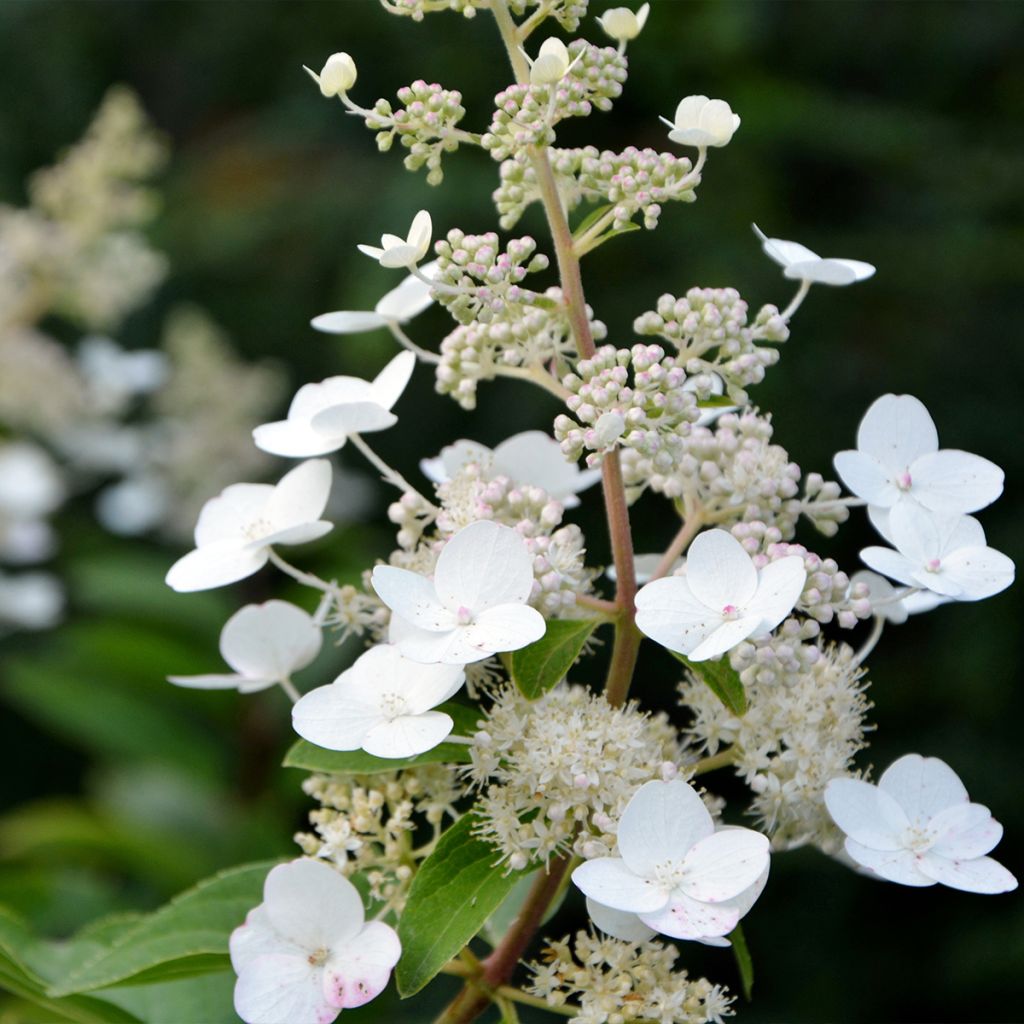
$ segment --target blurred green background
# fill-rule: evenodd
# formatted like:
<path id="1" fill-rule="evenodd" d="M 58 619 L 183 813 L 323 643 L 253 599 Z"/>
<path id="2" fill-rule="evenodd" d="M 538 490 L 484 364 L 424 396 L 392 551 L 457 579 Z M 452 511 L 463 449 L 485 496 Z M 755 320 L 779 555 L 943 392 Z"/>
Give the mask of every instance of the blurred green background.
<path id="1" fill-rule="evenodd" d="M 712 153 L 696 205 L 666 208 L 659 229 L 618 238 L 585 260 L 585 287 L 612 340 L 629 345 L 631 321 L 663 292 L 733 284 L 752 305 L 787 302 L 792 291 L 760 251 L 748 225 L 832 254 L 873 261 L 878 276 L 851 289 L 815 289 L 796 319 L 792 339 L 754 399 L 774 414 L 777 438 L 805 470 L 829 471 L 832 453 L 851 444 L 860 415 L 884 391 L 914 393 L 932 410 L 944 445 L 979 452 L 1007 469 L 1007 494 L 981 517 L 992 543 L 1021 562 L 1021 418 L 1024 171 L 1024 4 L 990 2 L 655 2 L 647 30 L 631 48 L 631 81 L 612 113 L 565 126 L 562 144 L 667 146 L 658 118 L 689 92 L 726 97 L 744 121 L 730 147 Z M 335 339 L 311 331 L 308 318 L 325 310 L 369 308 L 394 281 L 353 247 L 405 226 L 417 208 L 429 207 L 437 229 L 490 230 L 497 222 L 489 202 L 498 167 L 479 151 L 447 158 L 445 185 L 432 190 L 335 103 L 322 100 L 301 70 L 341 48 L 355 56 L 361 74 L 353 96 L 365 106 L 419 77 L 463 91 L 471 131 L 487 124 L 491 98 L 509 79 L 490 18 L 435 14 L 419 24 L 389 16 L 372 0 L 219 2 L 5 0 L 0 18 L 0 202 L 22 203 L 24 177 L 78 137 L 110 84 L 129 83 L 172 146 L 163 211 L 151 236 L 172 262 L 169 282 L 119 335 L 126 345 L 151 346 L 164 312 L 183 299 L 206 307 L 248 358 L 274 357 L 287 365 L 294 386 L 333 373 L 373 373 L 394 351 L 385 334 Z M 71 617 L 53 633 L 5 640 L 0 671 L 5 768 L 0 821 L 0 899 L 55 936 L 110 910 L 152 907 L 207 873 L 236 862 L 292 853 L 290 835 L 302 822 L 301 774 L 274 768 L 288 741 L 285 699 L 276 692 L 252 698 L 171 690 L 163 676 L 216 669 L 219 626 L 243 600 L 268 596 L 276 582 L 260 575 L 237 593 L 173 596 L 161 583 L 173 552 L 154 544 L 112 540 L 70 505 L 62 514 L 60 568 L 71 582 Z M 1024 899 L 872 884 L 810 850 L 776 858 L 772 881 L 745 927 L 758 972 L 754 1004 L 738 1007 L 743 1021 L 1012 1021 L 1024 1016 Z M 888 633 L 870 661 L 876 735 L 868 757 L 879 769 L 907 750 L 943 757 L 1007 827 L 998 856 L 1019 876 L 1024 868 L 1021 734 L 1024 706 L 1020 675 L 1021 588 L 980 604 L 943 608 Z M 468 415 L 434 393 L 422 367 L 398 410 L 408 429 L 379 435 L 379 451 L 404 473 L 460 435 L 493 443 L 517 429 L 550 425 L 552 400 L 507 383 L 482 387 L 480 410 Z M 308 558 L 324 574 L 352 575 L 391 545 L 383 514 L 373 524 L 348 528 Z M 800 537 L 852 571 L 871 530 L 860 515 L 834 541 Z M 669 513 L 651 498 L 635 514 L 639 548 L 652 551 L 673 532 Z M 682 963 L 736 987 L 729 954 L 685 946 Z M 652 658 L 640 690 L 648 704 L 672 706 L 664 661 Z M 417 1022 L 419 1013 L 381 1002 L 344 1019 Z M 448 327 L 435 309 L 413 325 L 419 342 L 435 347 Z M 607 555 L 598 511 L 581 512 L 597 561 Z M 549 931 L 562 934 L 583 922 L 581 903 L 571 898 Z M 343 655 L 329 649 L 305 680 L 327 682 Z M 42 1020 L 12 1003 L 2 1021 Z M 536 209 L 515 232 L 543 235 Z M 596 41 L 600 30 L 589 20 L 580 31 Z"/>

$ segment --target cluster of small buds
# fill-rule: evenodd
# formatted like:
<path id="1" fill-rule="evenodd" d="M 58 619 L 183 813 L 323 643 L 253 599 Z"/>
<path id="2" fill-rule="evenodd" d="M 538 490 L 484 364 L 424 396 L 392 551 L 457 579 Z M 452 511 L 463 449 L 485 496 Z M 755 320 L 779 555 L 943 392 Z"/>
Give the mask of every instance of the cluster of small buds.
<path id="1" fill-rule="evenodd" d="M 572 1019 L 579 1024 L 627 1024 L 631 1021 L 656 1021 L 663 1024 L 718 1024 L 733 1013 L 731 1006 L 733 999 L 725 989 L 703 978 L 691 979 L 684 970 L 674 970 L 679 953 L 675 945 L 654 941 L 631 943 L 581 930 L 572 940 L 550 941 L 541 952 L 539 960 L 527 965 L 532 975 L 527 990 L 554 1008 L 579 1007 Z"/>
<path id="2" fill-rule="evenodd" d="M 555 435 L 568 459 L 577 459 L 588 449 L 587 462 L 590 467 L 599 464 L 604 454 L 618 446 L 632 449 L 661 469 L 670 469 L 678 459 L 691 426 L 700 416 L 695 393 L 682 389 L 688 376 L 674 358 L 666 356 L 662 346 L 639 344 L 627 350 L 604 345 L 589 359 L 579 361 L 575 371 L 563 379 L 564 386 L 572 393 L 566 404 L 576 416 L 559 415 L 554 422 Z"/>
<path id="3" fill-rule="evenodd" d="M 842 488 L 839 483 L 825 479 L 820 473 L 809 473 L 804 480 L 804 495 L 801 505 L 801 512 L 825 537 L 832 537 L 837 533 L 840 525 L 848 520 L 850 513 L 849 507 L 841 501 Z"/>
<path id="4" fill-rule="evenodd" d="M 462 324 L 489 323 L 507 317 L 510 306 L 528 306 L 538 302 L 538 293 L 520 286 L 527 274 L 546 270 L 550 264 L 547 256 L 536 252 L 536 241 L 528 236 L 510 240 L 505 250 L 501 250 L 499 236 L 493 232 L 477 235 L 468 235 L 455 228 L 434 245 L 439 262 L 435 279 L 441 287 L 437 291 L 437 301 L 446 307 L 453 317 Z M 552 303 L 546 298 L 539 302 L 543 307 Z"/>
<path id="5" fill-rule="evenodd" d="M 478 8 L 485 8 L 489 6 L 488 0 L 379 0 L 387 12 L 395 15 L 408 17 L 417 22 L 422 21 L 426 14 L 435 12 L 448 11 L 460 13 L 467 18 L 475 17 Z"/>
<path id="6" fill-rule="evenodd" d="M 691 675 L 680 685 L 681 701 L 695 716 L 688 734 L 711 753 L 731 744 L 737 751 L 737 770 L 755 794 L 750 808 L 778 849 L 792 849 L 811 842 L 832 853 L 839 847 L 841 838 L 823 804 L 824 788 L 830 779 L 850 775 L 854 755 L 866 745 L 864 735 L 871 727 L 864 722 L 871 705 L 865 694 L 867 683 L 849 645 L 828 645 L 809 636 L 814 624 L 790 619 L 771 638 L 740 644 L 730 655 L 730 663 L 739 673 L 747 695 L 748 709 L 741 718 L 726 709 L 702 681 Z"/>
<path id="7" fill-rule="evenodd" d="M 476 393 L 479 382 L 491 380 L 508 368 L 524 368 L 546 373 L 549 366 L 557 370 L 566 369 L 576 350 L 559 288 L 550 288 L 543 295 L 550 302 L 550 308 L 537 306 L 508 306 L 503 316 L 490 322 L 459 326 L 443 340 L 440 351 L 441 359 L 437 367 L 435 387 L 438 393 L 451 395 L 464 409 L 471 410 L 476 407 Z M 602 340 L 607 334 L 605 324 L 591 318 L 590 324 L 594 339 Z"/>
<path id="8" fill-rule="evenodd" d="M 778 349 L 766 346 L 786 341 L 790 330 L 774 305 L 763 306 L 752 324 L 748 324 L 748 307 L 735 288 L 691 288 L 682 299 L 666 294 L 659 297 L 656 309 L 642 314 L 634 320 L 634 330 L 639 335 L 661 337 L 678 349 L 678 362 L 692 377 L 713 372 L 724 380 L 729 397 L 739 405 L 747 402 L 746 388 L 762 382 L 767 367 L 775 364 L 779 357 Z"/>
<path id="9" fill-rule="evenodd" d="M 525 699 L 514 687 L 501 692 L 470 747 L 472 763 L 463 769 L 474 786 L 484 791 L 478 803 L 479 834 L 497 847 L 503 860 L 513 870 L 540 863 L 570 849 L 582 856 L 598 856 L 614 848 L 614 829 L 623 809 L 637 787 L 649 780 L 677 777 L 682 754 L 675 730 L 664 715 L 650 716 L 631 704 L 614 709 L 604 697 L 577 686 L 561 685 L 533 703 Z"/>
<path id="10" fill-rule="evenodd" d="M 373 899 L 391 902 L 399 910 L 414 870 L 410 863 L 424 856 L 412 846 L 413 815 L 423 816 L 432 829 L 434 837 L 440 834 L 445 819 L 458 817 L 454 805 L 460 794 L 454 770 L 442 765 L 427 765 L 405 771 L 362 776 L 312 775 L 303 782 L 303 791 L 322 805 L 308 815 L 314 832 L 296 834 L 295 839 L 304 854 L 329 860 L 348 876 L 358 872 L 368 879 Z"/>
<path id="11" fill-rule="evenodd" d="M 691 173 L 692 165 L 690 159 L 648 149 L 627 148 L 622 154 L 589 147 L 572 149 L 550 149 L 549 154 L 560 192 L 572 210 L 583 201 L 615 205 L 610 230 L 622 230 L 640 213 L 644 228 L 651 230 L 657 226 L 663 203 L 671 201 L 693 202 L 696 198 L 694 189 L 698 181 Z M 540 199 L 535 172 L 526 154 L 521 152 L 501 164 L 501 182 L 493 197 L 503 228 L 508 229 L 516 224 L 529 204 Z"/>
<path id="12" fill-rule="evenodd" d="M 402 107 L 396 111 L 387 99 L 378 99 L 366 119 L 367 128 L 375 132 L 378 149 L 383 152 L 389 151 L 397 135 L 401 145 L 410 151 L 403 161 L 407 170 L 416 171 L 426 165 L 428 185 L 438 185 L 443 181 L 442 154 L 456 151 L 461 140 L 457 125 L 465 115 L 461 93 L 456 90 L 448 90 L 437 84 L 418 80 L 400 89 L 396 95 Z"/>
<path id="13" fill-rule="evenodd" d="M 402 496 L 388 507 L 388 519 L 399 527 L 395 541 L 403 551 L 413 551 L 419 543 L 425 531 L 434 521 L 437 509 L 416 491 L 403 491 Z"/>
<path id="14" fill-rule="evenodd" d="M 567 45 L 570 68 L 561 80 L 553 84 L 513 84 L 495 96 L 495 112 L 488 132 L 481 137 L 481 144 L 496 160 L 504 160 L 529 146 L 550 146 L 555 140 L 553 126 L 567 117 L 587 117 L 595 107 L 606 112 L 621 94 L 627 75 L 627 60 L 615 48 L 597 46 L 579 38 Z"/>
<path id="15" fill-rule="evenodd" d="M 530 9 L 542 7 L 546 9 L 548 17 L 554 18 L 563 29 L 568 32 L 573 32 L 577 30 L 581 21 L 587 14 L 589 0 L 510 0 L 509 7 L 512 13 L 518 17 L 525 15 Z"/>

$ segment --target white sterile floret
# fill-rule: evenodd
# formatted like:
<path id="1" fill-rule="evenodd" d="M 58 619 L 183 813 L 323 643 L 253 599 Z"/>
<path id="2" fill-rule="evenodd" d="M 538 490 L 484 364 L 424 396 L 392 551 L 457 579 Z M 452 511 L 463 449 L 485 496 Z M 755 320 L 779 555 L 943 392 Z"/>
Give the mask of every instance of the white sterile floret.
<path id="1" fill-rule="evenodd" d="M 932 610 L 942 604 L 947 603 L 950 599 L 929 591 L 900 595 L 895 587 L 886 579 L 877 573 L 862 569 L 850 577 L 851 588 L 859 584 L 866 584 L 873 614 L 883 618 L 888 622 L 896 625 L 905 623 L 910 615 L 919 614 Z"/>
<path id="2" fill-rule="evenodd" d="M 56 547 L 56 535 L 45 517 L 56 510 L 65 498 L 65 488 L 58 466 L 44 449 L 29 442 L 0 443 L 0 558 L 9 563 L 22 564 L 39 561 L 50 556 Z"/>
<path id="3" fill-rule="evenodd" d="M 454 722 L 448 714 L 433 709 L 454 695 L 464 683 L 465 675 L 460 665 L 426 665 L 404 658 L 396 646 L 380 645 L 368 650 L 332 683 L 318 688 L 303 696 L 293 707 L 293 726 L 299 735 L 320 747 L 343 751 L 361 749 L 381 758 L 406 758 L 422 753 L 438 745 L 451 733 Z"/>
<path id="4" fill-rule="evenodd" d="M 395 288 L 385 294 L 378 302 L 373 311 L 354 311 L 344 310 L 329 312 L 316 317 L 310 322 L 313 329 L 332 334 L 356 334 L 396 325 L 403 325 L 428 308 L 433 302 L 430 284 L 415 275 L 409 275 Z M 437 275 L 438 261 L 432 261 L 419 267 L 419 273 L 424 277 L 432 279 Z"/>
<path id="5" fill-rule="evenodd" d="M 728 532 L 718 529 L 699 534 L 690 547 L 683 574 L 648 582 L 636 595 L 636 624 L 643 633 L 669 649 L 699 661 L 719 656 L 749 637 L 759 637 L 770 633 L 793 609 L 806 581 L 806 571 L 802 557 L 795 555 L 783 557 L 758 570 L 741 544 Z"/>
<path id="6" fill-rule="evenodd" d="M 956 773 L 940 759 L 908 754 L 895 761 L 883 774 L 876 785 L 852 778 L 832 779 L 825 790 L 825 804 L 836 823 L 846 835 L 845 850 L 856 863 L 884 879 L 906 885 L 923 887 L 938 883 L 969 892 L 992 894 L 1016 889 L 1016 878 L 987 854 L 997 845 L 1004 831 L 985 806 L 971 803 L 965 788 Z"/>
<path id="7" fill-rule="evenodd" d="M 890 514 L 888 526 L 895 549 L 873 546 L 861 550 L 861 558 L 870 568 L 910 587 L 921 588 L 952 600 L 975 601 L 995 595 L 1013 583 L 1015 569 L 1013 561 L 1002 553 L 987 546 L 983 527 L 974 517 L 939 515 L 911 502 L 897 505 Z"/>
<path id="8" fill-rule="evenodd" d="M 829 257 L 823 258 L 799 243 L 775 238 L 769 238 L 754 224 L 753 230 L 761 241 L 764 253 L 782 267 L 786 278 L 811 283 L 844 286 L 867 279 L 874 275 L 876 267 L 866 262 L 842 258 Z"/>
<path id="9" fill-rule="evenodd" d="M 318 85 L 323 96 L 329 98 L 342 95 L 353 87 L 357 79 L 357 69 L 354 61 L 350 55 L 344 52 L 339 52 L 331 55 L 325 63 L 319 75 L 306 66 L 303 68 Z"/>
<path id="10" fill-rule="evenodd" d="M 645 3 L 634 13 L 630 8 L 622 7 L 610 9 L 597 19 L 598 23 L 607 35 L 618 42 L 623 43 L 633 40 L 637 37 L 645 25 L 650 9 L 649 3 Z"/>
<path id="11" fill-rule="evenodd" d="M 310 460 L 300 464 L 284 476 L 277 485 L 243 483 L 231 485 L 202 507 L 195 529 L 196 549 L 179 559 L 167 573 L 166 582 L 174 591 L 185 592 L 215 588 L 246 578 L 260 569 L 269 560 L 272 546 L 279 544 L 301 544 L 323 537 L 334 525 L 320 518 L 326 507 L 331 485 L 331 466 L 326 460 Z"/>
<path id="12" fill-rule="evenodd" d="M 888 394 L 876 400 L 867 411 L 858 429 L 857 449 L 839 452 L 833 459 L 839 476 L 853 493 L 867 502 L 870 520 L 888 540 L 888 515 L 892 508 L 907 501 L 914 501 L 936 513 L 958 515 L 976 511 L 995 501 L 1003 491 L 1004 473 L 999 467 L 987 459 L 959 450 L 939 450 L 936 427 L 925 406 L 913 396 Z"/>
<path id="13" fill-rule="evenodd" d="M 49 629 L 60 621 L 65 601 L 63 588 L 57 578 L 50 573 L 38 572 L 25 572 L 15 575 L 7 575 L 0 571 L 0 636 L 9 628 L 35 630 Z"/>
<path id="14" fill-rule="evenodd" d="M 721 147 L 728 144 L 741 123 L 740 117 L 732 112 L 730 105 L 724 100 L 709 98 L 703 95 L 690 95 L 678 103 L 672 122 L 663 116 L 659 119 L 671 128 L 669 139 L 679 144 L 701 148 L 709 147 Z"/>
<path id="15" fill-rule="evenodd" d="M 302 858 L 271 868 L 264 885 L 264 902 L 248 913 L 245 923 L 232 932 L 229 945 L 232 965 L 238 976 L 234 992 L 234 1007 L 239 1017 L 247 1024 L 331 1024 L 342 1010 L 364 1005 L 382 992 L 402 951 L 394 929 L 379 921 L 366 922 L 361 898 L 354 884 L 322 860 Z"/>
<path id="16" fill-rule="evenodd" d="M 732 931 L 759 894 L 770 865 L 769 842 L 766 836 L 745 828 L 724 828 L 718 831 L 700 795 L 687 783 L 678 779 L 665 782 L 651 781 L 640 787 L 624 810 L 617 832 L 619 857 L 601 857 L 586 861 L 572 873 L 573 882 L 599 907 L 597 924 L 612 935 L 629 930 L 639 938 L 641 925 L 674 938 L 699 940 L 720 938 Z M 609 914 L 607 910 L 636 915 L 636 920 Z"/>
<path id="17" fill-rule="evenodd" d="M 404 351 L 394 357 L 372 381 L 346 376 L 335 376 L 318 383 L 303 385 L 294 396 L 285 420 L 262 425 L 252 430 L 256 446 L 272 454 L 288 457 L 310 457 L 337 451 L 345 445 L 350 435 L 384 430 L 394 425 L 398 418 L 390 411 L 407 386 L 417 360 L 412 352 Z"/>
<path id="18" fill-rule="evenodd" d="M 530 82 L 534 85 L 549 85 L 559 82 L 568 72 L 574 63 L 579 60 L 582 55 L 577 56 L 576 61 L 570 62 L 568 51 L 564 43 L 555 37 L 550 37 L 542 43 L 536 59 L 527 58 L 530 64 Z"/>
<path id="19" fill-rule="evenodd" d="M 415 266 L 425 257 L 430 245 L 432 234 L 432 221 L 428 211 L 422 210 L 415 215 L 406 239 L 390 234 L 382 235 L 380 248 L 362 244 L 356 246 L 360 252 L 378 261 L 383 268 L 407 268 Z"/>
<path id="20" fill-rule="evenodd" d="M 559 442 L 542 431 L 534 430 L 516 434 L 502 442 L 493 450 L 477 442 L 462 440 L 444 448 L 436 458 L 421 460 L 420 467 L 426 477 L 437 484 L 449 481 L 465 466 L 477 463 L 486 479 L 504 475 L 516 484 L 542 488 L 549 497 L 558 501 L 567 509 L 579 505 L 577 494 L 596 483 L 601 477 L 601 470 L 581 470 L 576 463 L 567 461 Z"/>
<path id="21" fill-rule="evenodd" d="M 447 542 L 438 559 L 432 580 L 413 572 L 391 566 L 377 566 L 372 573 L 372 584 L 379 597 L 392 611 L 390 638 L 404 656 L 422 663 L 466 664 L 480 661 L 496 653 L 519 649 L 543 637 L 547 626 L 542 615 L 527 604 L 534 586 L 533 560 L 524 539 L 512 528 L 481 520 L 464 527 Z"/>
<path id="22" fill-rule="evenodd" d="M 288 602 L 271 600 L 263 604 L 253 604 L 243 607 L 228 619 L 220 634 L 220 651 L 225 662 L 234 669 L 234 674 L 209 674 L 190 676 L 169 676 L 168 681 L 180 686 L 203 689 L 238 689 L 240 693 L 252 693 L 274 685 L 290 683 L 292 674 L 310 664 L 320 652 L 322 641 L 321 630 L 306 611 Z"/>

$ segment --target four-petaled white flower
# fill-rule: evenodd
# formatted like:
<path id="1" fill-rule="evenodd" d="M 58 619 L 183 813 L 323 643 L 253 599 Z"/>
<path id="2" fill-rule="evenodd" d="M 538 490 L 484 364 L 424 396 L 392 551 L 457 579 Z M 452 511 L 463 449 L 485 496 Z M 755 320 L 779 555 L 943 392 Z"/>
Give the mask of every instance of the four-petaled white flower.
<path id="1" fill-rule="evenodd" d="M 331 55 L 325 63 L 319 75 L 306 66 L 302 67 L 318 85 L 323 96 L 329 98 L 347 93 L 354 85 L 357 79 L 357 70 L 354 60 L 348 53 L 340 52 Z"/>
<path id="2" fill-rule="evenodd" d="M 303 385 L 295 395 L 289 408 L 287 419 L 259 426 L 252 432 L 256 446 L 270 453 L 287 457 L 306 457 L 326 454 L 343 448 L 351 434 L 374 432 L 390 428 L 398 419 L 391 411 L 407 385 L 417 360 L 412 352 L 404 351 L 394 357 L 371 382 L 360 378 L 344 376 L 330 377 L 319 383 Z"/>
<path id="3" fill-rule="evenodd" d="M 274 867 L 265 879 L 264 901 L 248 914 L 245 923 L 233 931 L 229 944 L 232 966 L 238 976 L 234 992 L 236 1014 L 248 1024 L 330 1024 L 343 1009 L 363 1006 L 385 989 L 392 969 L 402 953 L 397 933 L 381 921 L 366 922 L 362 901 L 355 886 L 327 863 L 307 857 Z"/>
<path id="4" fill-rule="evenodd" d="M 479 661 L 499 652 L 517 650 L 541 638 L 547 629 L 543 616 L 527 604 L 534 586 L 533 559 L 522 537 L 512 529 L 483 519 L 464 527 L 447 542 L 438 559 L 432 580 L 413 572 L 390 566 L 376 566 L 371 579 L 378 596 L 392 611 L 390 639 L 403 655 L 417 662 L 462 665 Z"/>
<path id="5" fill-rule="evenodd" d="M 395 288 L 385 294 L 376 305 L 373 311 L 352 311 L 344 310 L 329 312 L 316 317 L 310 322 L 313 329 L 332 334 L 357 334 L 385 327 L 403 325 L 432 305 L 431 286 L 417 275 L 409 275 Z M 420 274 L 432 280 L 438 271 L 438 261 L 432 261 L 419 267 Z"/>
<path id="6" fill-rule="evenodd" d="M 203 689 L 238 689 L 240 693 L 251 693 L 279 684 L 289 684 L 293 673 L 309 665 L 320 652 L 322 641 L 321 630 L 306 611 L 288 602 L 272 599 L 264 604 L 244 606 L 227 620 L 220 634 L 220 652 L 225 662 L 235 670 L 233 674 L 209 674 L 190 676 L 168 676 L 169 681 L 180 686 Z"/>
<path id="7" fill-rule="evenodd" d="M 825 803 L 832 817 L 846 835 L 845 850 L 856 863 L 884 879 L 906 885 L 923 887 L 938 883 L 969 892 L 993 894 L 1015 889 L 1018 883 L 1011 873 L 987 855 L 999 842 L 1003 829 L 984 806 L 971 803 L 965 788 L 956 773 L 940 759 L 908 754 L 895 761 L 883 774 L 876 785 L 850 778 L 832 779 L 825 788 Z"/>
<path id="8" fill-rule="evenodd" d="M 428 211 L 422 210 L 415 215 L 406 239 L 390 234 L 382 235 L 380 248 L 362 244 L 356 246 L 360 252 L 378 261 L 383 268 L 411 268 L 420 262 L 426 255 L 430 245 L 432 234 L 432 221 Z"/>
<path id="9" fill-rule="evenodd" d="M 645 3 L 634 13 L 630 8 L 622 7 L 609 9 L 601 16 L 597 18 L 597 22 L 608 36 L 618 42 L 623 43 L 630 41 L 636 38 L 642 30 L 649 15 L 650 7 L 649 3 Z"/>
<path id="10" fill-rule="evenodd" d="M 942 516 L 911 502 L 897 505 L 889 515 L 888 526 L 896 550 L 878 546 L 868 547 L 861 551 L 861 558 L 870 568 L 908 586 L 925 589 L 952 600 L 975 601 L 995 595 L 1010 585 L 1014 578 L 1014 563 L 1004 554 L 987 546 L 983 527 L 971 516 Z"/>
<path id="11" fill-rule="evenodd" d="M 571 879 L 599 908 L 595 922 L 605 930 L 645 927 L 675 938 L 696 940 L 715 939 L 730 933 L 763 887 L 770 861 L 769 842 L 766 836 L 745 828 L 725 828 L 718 831 L 701 798 L 689 784 L 679 779 L 666 782 L 652 781 L 641 786 L 627 804 L 619 823 L 617 837 L 619 856 L 594 858 L 576 868 Z M 637 915 L 639 921 L 603 913 L 605 909 Z"/>
<path id="12" fill-rule="evenodd" d="M 729 532 L 717 529 L 698 534 L 690 548 L 683 573 L 648 582 L 635 596 L 637 628 L 657 642 L 698 662 L 724 654 L 743 640 L 767 634 L 790 614 L 807 580 L 803 559 L 796 555 L 787 556 L 758 569 L 742 546 Z"/>
<path id="13" fill-rule="evenodd" d="M 857 449 L 839 452 L 833 460 L 841 479 L 854 494 L 867 502 L 869 518 L 883 536 L 890 540 L 888 521 L 889 511 L 898 504 L 911 500 L 939 514 L 958 515 L 979 510 L 996 500 L 1003 491 L 1004 472 L 990 460 L 959 450 L 940 450 L 935 425 L 925 406 L 913 396 L 888 394 L 876 400 L 867 411 L 858 429 Z"/>
<path id="14" fill-rule="evenodd" d="M 582 50 L 575 61 L 570 62 L 568 51 L 564 43 L 555 37 L 550 37 L 542 43 L 535 60 L 526 55 L 530 68 L 530 82 L 535 85 L 554 84 L 561 80 L 582 56 Z"/>
<path id="15" fill-rule="evenodd" d="M 709 147 L 721 147 L 728 144 L 741 123 L 740 117 L 732 112 L 730 105 L 724 100 L 709 98 L 703 95 L 690 95 L 678 103 L 672 122 L 663 116 L 659 119 L 671 128 L 669 139 L 679 144 L 701 148 Z"/>
<path id="16" fill-rule="evenodd" d="M 866 570 L 858 570 L 850 579 L 851 587 L 863 583 L 868 587 L 868 595 L 874 614 L 883 618 L 890 623 L 896 625 L 905 623 L 910 615 L 921 614 L 949 602 L 949 598 L 928 591 L 899 595 L 896 588 L 886 579 L 877 573 Z"/>
<path id="17" fill-rule="evenodd" d="M 753 230 L 761 241 L 763 250 L 771 259 L 782 267 L 786 278 L 804 282 L 840 286 L 844 286 L 870 278 L 875 272 L 876 267 L 866 262 L 843 258 L 821 257 L 801 244 L 791 241 L 767 237 L 754 223 Z"/>
<path id="18" fill-rule="evenodd" d="M 461 440 L 443 449 L 438 457 L 421 461 L 420 467 L 426 477 L 436 483 L 447 482 L 463 467 L 474 462 L 479 465 L 488 479 L 504 475 L 517 484 L 539 487 L 568 509 L 579 505 L 577 494 L 596 483 L 601 477 L 601 470 L 581 470 L 576 463 L 567 461 L 558 442 L 542 431 L 534 430 L 513 435 L 492 449 L 473 441 Z"/>
<path id="19" fill-rule="evenodd" d="M 293 707 L 293 726 L 299 735 L 320 747 L 342 751 L 361 749 L 381 758 L 406 758 L 422 753 L 438 745 L 451 733 L 454 722 L 448 714 L 433 709 L 453 696 L 463 684 L 465 676 L 462 666 L 446 664 L 427 665 L 404 658 L 394 645 L 379 645 L 369 649 L 331 684 L 314 689 L 299 700 Z"/>
<path id="20" fill-rule="evenodd" d="M 311 460 L 302 463 L 285 475 L 277 485 L 242 483 L 229 486 L 218 496 L 206 502 L 199 515 L 195 531 L 196 549 L 179 559 L 167 573 L 166 582 L 174 591 L 185 592 L 215 588 L 246 578 L 267 564 L 272 545 L 305 543 L 324 536 L 334 525 L 320 518 L 326 506 L 331 486 L 331 467 L 326 460 Z"/>

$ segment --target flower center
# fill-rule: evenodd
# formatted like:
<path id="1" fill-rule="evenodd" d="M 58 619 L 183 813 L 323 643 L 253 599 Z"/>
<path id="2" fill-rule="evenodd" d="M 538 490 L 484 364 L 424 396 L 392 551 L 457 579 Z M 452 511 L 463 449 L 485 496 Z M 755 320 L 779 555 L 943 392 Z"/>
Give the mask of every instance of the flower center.
<path id="1" fill-rule="evenodd" d="M 263 518 L 258 518 L 249 522 L 243 527 L 242 532 L 245 539 L 249 541 L 254 541 L 259 540 L 273 532 L 274 532 L 274 527 L 269 521 Z"/>
<path id="2" fill-rule="evenodd" d="M 388 692 L 383 694 L 380 699 L 380 710 L 383 715 L 388 721 L 392 721 L 398 717 L 408 714 L 408 704 L 406 698 L 400 694 L 392 692 Z"/>
<path id="3" fill-rule="evenodd" d="M 457 620 L 458 624 L 463 626 L 471 624 L 473 621 L 473 614 L 471 610 L 464 606 L 460 606 L 457 611 Z"/>
<path id="4" fill-rule="evenodd" d="M 660 885 L 672 889 L 676 888 L 686 874 L 681 861 L 669 860 L 654 865 L 653 878 Z"/>
<path id="5" fill-rule="evenodd" d="M 734 604 L 726 604 L 722 609 L 722 618 L 728 621 L 735 620 L 739 614 L 739 609 Z"/>
<path id="6" fill-rule="evenodd" d="M 938 573 L 941 568 L 941 560 L 937 558 L 933 558 L 926 563 L 925 570 L 931 573 Z"/>
<path id="7" fill-rule="evenodd" d="M 936 836 L 929 828 L 917 826 L 911 826 L 906 829 L 901 837 L 901 842 L 904 848 L 916 854 L 923 854 L 934 845 Z"/>
<path id="8" fill-rule="evenodd" d="M 314 967 L 322 967 L 330 957 L 330 951 L 325 948 L 320 948 L 310 953 L 307 959 L 309 964 Z"/>
<path id="9" fill-rule="evenodd" d="M 904 491 L 909 491 L 912 486 L 912 477 L 908 469 L 897 477 L 897 486 Z"/>

